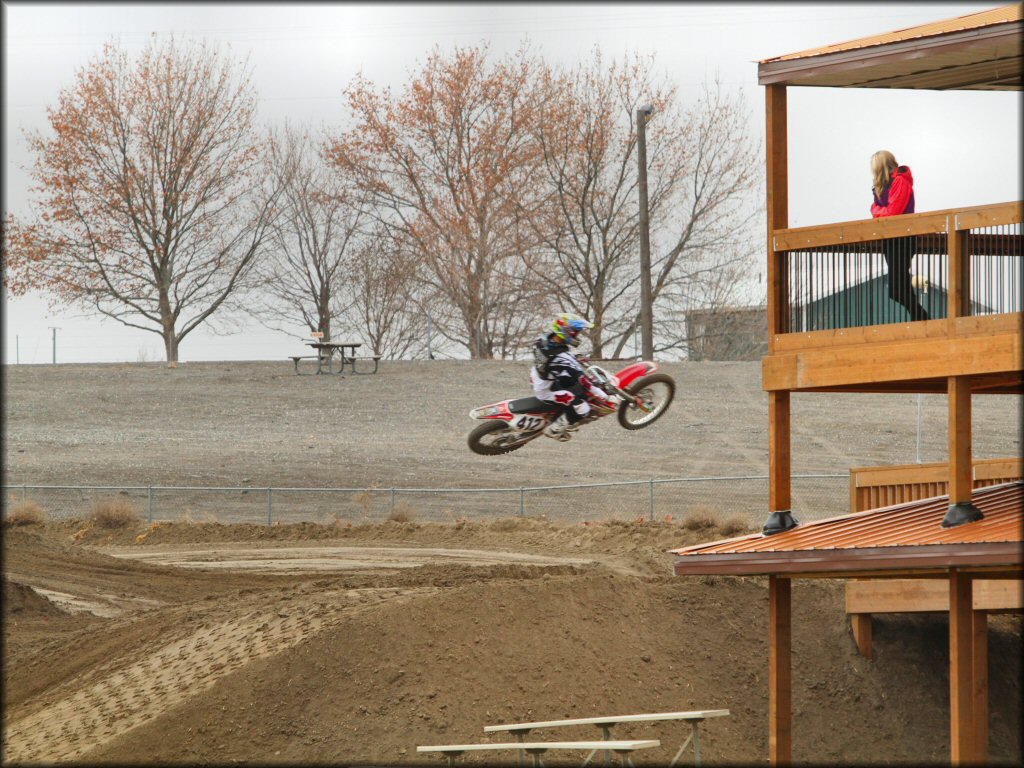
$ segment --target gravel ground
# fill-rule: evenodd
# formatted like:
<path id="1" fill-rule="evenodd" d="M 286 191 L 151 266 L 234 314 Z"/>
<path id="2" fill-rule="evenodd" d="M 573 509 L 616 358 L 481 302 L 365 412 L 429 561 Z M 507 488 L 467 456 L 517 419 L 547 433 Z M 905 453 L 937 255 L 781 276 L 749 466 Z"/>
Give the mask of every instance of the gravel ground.
<path id="1" fill-rule="evenodd" d="M 531 485 L 767 473 L 768 451 L 767 397 L 760 387 L 760 363 L 669 363 L 662 368 L 678 382 L 675 403 L 661 420 L 645 430 L 627 432 L 610 418 L 588 426 L 567 444 L 541 439 L 506 457 L 480 457 L 467 450 L 465 438 L 474 423 L 466 414 L 475 406 L 529 393 L 528 364 L 496 361 L 382 362 L 379 375 L 297 377 L 286 362 L 188 363 L 171 370 L 156 363 L 4 366 L 5 483 L 67 484 L 181 484 L 336 487 L 405 486 L 462 487 Z M 807 393 L 793 396 L 793 473 L 844 472 L 853 466 L 916 461 L 918 395 L 855 395 Z M 974 398 L 974 453 L 977 458 L 1020 455 L 1021 397 L 991 395 Z M 923 396 L 921 460 L 944 461 L 947 453 L 946 397 Z"/>

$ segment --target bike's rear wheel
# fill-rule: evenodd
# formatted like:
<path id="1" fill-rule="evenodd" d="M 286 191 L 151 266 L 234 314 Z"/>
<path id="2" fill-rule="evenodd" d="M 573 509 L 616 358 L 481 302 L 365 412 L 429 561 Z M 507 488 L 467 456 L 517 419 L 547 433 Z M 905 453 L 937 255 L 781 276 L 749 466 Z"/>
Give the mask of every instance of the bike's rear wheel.
<path id="1" fill-rule="evenodd" d="M 625 401 L 619 406 L 618 419 L 621 426 L 629 430 L 637 430 L 648 426 L 661 417 L 666 411 L 674 398 L 675 388 L 675 381 L 668 374 L 654 373 L 637 379 L 625 390 L 631 395 L 641 401 L 638 406 Z"/>
<path id="2" fill-rule="evenodd" d="M 539 432 L 524 433 L 511 429 L 505 421 L 491 420 L 480 424 L 473 429 L 469 435 L 467 441 L 470 449 L 474 452 L 481 455 L 501 455 L 518 449 L 537 436 Z"/>

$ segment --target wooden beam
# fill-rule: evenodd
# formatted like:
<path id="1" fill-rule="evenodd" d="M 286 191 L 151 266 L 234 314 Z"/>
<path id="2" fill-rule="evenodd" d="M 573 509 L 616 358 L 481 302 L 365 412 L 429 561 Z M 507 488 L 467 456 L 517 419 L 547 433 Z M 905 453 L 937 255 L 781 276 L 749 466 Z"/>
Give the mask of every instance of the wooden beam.
<path id="1" fill-rule="evenodd" d="M 851 346 L 875 344 L 917 342 L 928 340 L 1012 334 L 1021 335 L 1024 331 L 1024 312 L 994 314 L 958 318 L 951 324 L 945 319 L 855 327 L 851 328 L 822 330 L 778 335 L 774 342 L 774 353 L 795 352 L 841 346 Z"/>
<path id="2" fill-rule="evenodd" d="M 856 345 L 771 354 L 762 358 L 762 388 L 767 391 L 780 390 L 792 391 L 863 384 L 890 384 L 896 382 L 966 376 L 1001 374 L 1011 375 L 1024 369 L 1024 344 L 1020 332 L 981 337 L 925 339 L 910 342 L 872 345 L 868 348 Z"/>
<path id="3" fill-rule="evenodd" d="M 869 613 L 854 613 L 850 615 L 852 633 L 859 652 L 865 658 L 869 660 L 873 659 L 872 636 L 872 615 Z M 949 589 L 944 583 L 942 587 Z"/>
<path id="4" fill-rule="evenodd" d="M 988 731 L 988 653 L 987 630 L 987 613 L 975 607 L 972 613 L 972 664 L 973 686 L 973 741 L 975 761 L 983 763 L 987 761 Z"/>
<path id="5" fill-rule="evenodd" d="M 787 127 L 787 95 L 785 86 L 767 86 L 765 90 L 766 120 L 767 238 L 767 315 L 770 353 L 773 337 L 788 330 L 788 322 L 785 316 L 788 306 L 788 278 L 786 272 L 786 254 L 774 252 L 773 231 L 788 227 L 788 156 Z"/>
<path id="6" fill-rule="evenodd" d="M 971 435 L 971 395 L 969 378 L 960 376 L 950 376 L 948 384 L 949 418 L 949 500 L 951 504 L 971 504 L 973 487 Z"/>
<path id="7" fill-rule="evenodd" d="M 949 610 L 949 587 L 945 580 L 939 581 L 932 579 L 888 579 L 868 581 L 851 580 L 846 583 L 845 594 L 845 610 L 850 616 L 875 613 L 944 612 Z M 985 611 L 992 610 L 1024 610 L 1024 581 L 1017 579 L 989 579 L 977 577 L 973 579 L 972 600 L 972 609 Z"/>
<path id="8" fill-rule="evenodd" d="M 769 760 L 771 765 L 788 765 L 792 763 L 792 683 L 791 650 L 791 582 L 788 578 L 769 576 Z"/>
<path id="9" fill-rule="evenodd" d="M 769 409 L 769 513 L 791 510 L 791 419 L 790 394 L 786 391 L 776 391 L 768 393 Z"/>

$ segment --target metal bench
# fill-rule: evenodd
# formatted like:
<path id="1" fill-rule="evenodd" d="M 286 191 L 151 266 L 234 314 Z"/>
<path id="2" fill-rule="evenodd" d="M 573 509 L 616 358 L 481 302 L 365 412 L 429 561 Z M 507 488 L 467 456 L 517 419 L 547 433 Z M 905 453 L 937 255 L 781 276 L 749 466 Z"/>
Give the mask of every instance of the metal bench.
<path id="1" fill-rule="evenodd" d="M 591 741 L 544 742 L 518 742 L 417 746 L 417 752 L 433 752 L 442 753 L 447 759 L 449 767 L 453 765 L 454 759 L 465 752 L 488 750 L 503 750 L 514 749 L 520 751 L 520 755 L 524 752 L 533 756 L 533 766 L 543 766 L 541 756 L 550 749 L 567 750 L 594 750 L 599 748 L 619 754 L 622 766 L 632 766 L 633 764 L 629 756 L 635 750 L 660 746 L 659 740 L 608 740 L 599 742 Z"/>
<path id="2" fill-rule="evenodd" d="M 621 723 L 677 720 L 688 721 L 691 726 L 690 734 L 680 747 L 670 764 L 670 768 L 675 765 L 692 741 L 694 754 L 694 764 L 699 767 L 701 758 L 699 725 L 705 718 L 727 716 L 731 713 L 726 708 L 716 710 L 705 710 L 584 718 L 486 726 L 483 730 L 488 733 L 501 732 L 511 732 L 521 741 L 524 735 L 534 729 L 562 727 L 590 724 L 601 728 L 605 741 L 600 741 L 582 765 L 586 765 L 598 750 L 609 750 L 603 745 L 612 743 L 611 736 L 611 727 Z M 609 756 L 606 751 L 605 762 L 608 763 Z"/>

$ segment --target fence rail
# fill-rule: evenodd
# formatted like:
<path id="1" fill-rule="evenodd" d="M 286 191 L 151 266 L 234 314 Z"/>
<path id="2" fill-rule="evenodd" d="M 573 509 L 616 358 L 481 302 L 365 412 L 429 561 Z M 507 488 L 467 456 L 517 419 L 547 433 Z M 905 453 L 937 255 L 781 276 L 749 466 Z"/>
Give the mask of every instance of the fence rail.
<path id="1" fill-rule="evenodd" d="M 542 517 L 557 522 L 683 519 L 698 512 L 724 520 L 740 516 L 751 526 L 759 527 L 767 516 L 768 475 L 682 478 L 511 488 L 335 488 L 155 486 L 72 486 L 13 484 L 3 485 L 4 515 L 25 501 L 37 504 L 51 520 L 86 518 L 101 504 L 117 501 L 128 504 L 148 522 L 176 521 L 271 524 L 305 522 L 378 522 L 390 519 L 443 522 L 459 519 L 483 520 L 514 516 Z M 793 513 L 801 520 L 819 519 L 849 512 L 849 474 L 795 474 L 792 479 Z"/>

